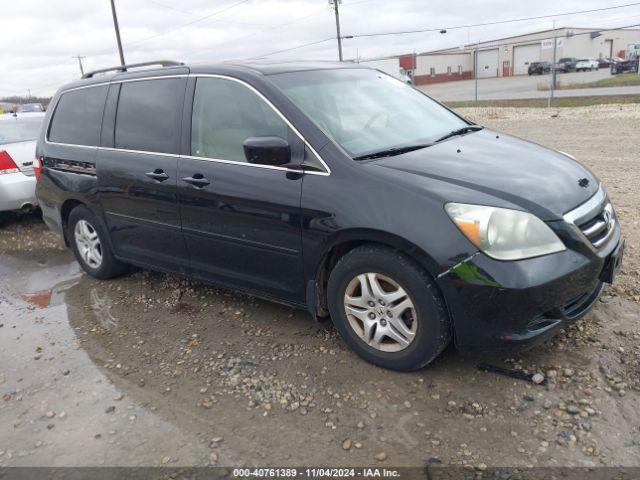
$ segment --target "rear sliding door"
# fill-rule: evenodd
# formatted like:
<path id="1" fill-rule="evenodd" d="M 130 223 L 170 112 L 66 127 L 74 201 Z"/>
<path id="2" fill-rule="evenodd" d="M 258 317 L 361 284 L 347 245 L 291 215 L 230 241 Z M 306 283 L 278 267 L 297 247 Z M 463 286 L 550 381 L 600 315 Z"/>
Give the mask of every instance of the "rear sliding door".
<path id="1" fill-rule="evenodd" d="M 177 196 L 177 169 L 181 130 L 181 121 L 186 82 L 186 76 L 164 78 L 127 80 L 110 86 L 102 135 L 102 147 L 97 154 L 97 171 L 101 202 L 104 210 L 114 249 L 117 255 L 138 264 L 148 265 L 156 268 L 184 273 L 188 272 L 188 260 L 182 235 Z"/>

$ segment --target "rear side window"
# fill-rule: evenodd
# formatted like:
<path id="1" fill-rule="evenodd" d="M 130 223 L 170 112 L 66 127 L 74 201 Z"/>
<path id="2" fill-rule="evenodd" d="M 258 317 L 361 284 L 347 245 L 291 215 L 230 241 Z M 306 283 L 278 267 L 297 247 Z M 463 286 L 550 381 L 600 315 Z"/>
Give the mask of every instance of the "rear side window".
<path id="1" fill-rule="evenodd" d="M 244 141 L 251 137 L 276 136 L 288 139 L 288 126 L 270 106 L 250 89 L 239 83 L 231 80 L 214 78 L 199 78 L 197 81 L 193 105 L 191 143 L 191 156 L 246 162 L 243 146 Z"/>
<path id="2" fill-rule="evenodd" d="M 180 122 L 186 81 L 182 78 L 172 78 L 129 82 L 122 83 L 116 116 L 115 129 L 115 148 L 164 153 L 178 153 L 180 136 Z"/>
<path id="3" fill-rule="evenodd" d="M 48 140 L 52 142 L 78 145 L 95 146 L 99 145 L 99 138 L 104 104 L 108 86 L 98 86 L 71 91 L 62 94 L 57 104 L 51 123 Z"/>

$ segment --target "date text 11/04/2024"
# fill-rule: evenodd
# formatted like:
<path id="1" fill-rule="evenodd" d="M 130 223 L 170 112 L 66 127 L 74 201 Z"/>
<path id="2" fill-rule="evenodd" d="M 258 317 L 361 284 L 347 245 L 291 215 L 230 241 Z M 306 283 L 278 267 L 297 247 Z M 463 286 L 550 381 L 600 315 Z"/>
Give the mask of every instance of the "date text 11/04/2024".
<path id="1" fill-rule="evenodd" d="M 401 475 L 397 469 L 381 468 L 305 468 L 301 469 L 291 468 L 265 468 L 233 469 L 233 476 L 239 478 L 345 478 L 399 478 Z"/>

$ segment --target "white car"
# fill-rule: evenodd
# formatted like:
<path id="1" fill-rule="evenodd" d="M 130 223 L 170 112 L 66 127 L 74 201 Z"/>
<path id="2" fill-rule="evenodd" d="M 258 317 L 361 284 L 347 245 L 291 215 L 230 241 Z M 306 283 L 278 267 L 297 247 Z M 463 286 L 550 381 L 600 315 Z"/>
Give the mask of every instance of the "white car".
<path id="1" fill-rule="evenodd" d="M 599 70 L 599 61 L 594 59 L 582 59 L 577 62 L 575 67 L 576 71 L 586 71 Z"/>
<path id="2" fill-rule="evenodd" d="M 31 211 L 36 207 L 37 203 L 35 195 L 36 175 L 37 171 L 34 167 L 40 167 L 35 158 L 35 148 L 45 113 L 41 112 L 30 113 L 4 114 L 0 116 L 0 218 L 7 212 L 16 210 Z"/>

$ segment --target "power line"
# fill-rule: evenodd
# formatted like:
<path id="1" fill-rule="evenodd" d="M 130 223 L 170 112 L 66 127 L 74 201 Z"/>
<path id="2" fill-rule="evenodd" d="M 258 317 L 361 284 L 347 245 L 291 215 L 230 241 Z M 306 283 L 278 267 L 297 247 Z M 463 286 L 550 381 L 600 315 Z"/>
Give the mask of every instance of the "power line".
<path id="1" fill-rule="evenodd" d="M 205 52 L 233 42 L 239 42 L 256 36 L 265 33 L 285 27 L 301 23 L 318 14 L 327 12 L 326 7 L 325 9 L 318 11 L 312 13 L 302 17 L 296 19 L 292 21 L 280 24 L 271 25 L 267 28 L 238 38 L 234 38 L 217 44 L 207 46 L 206 48 L 197 50 L 198 54 L 199 53 Z"/>
<path id="2" fill-rule="evenodd" d="M 182 25 L 164 32 L 142 39 L 130 43 L 126 46 L 136 45 L 164 35 L 169 34 L 205 20 L 224 12 L 249 1 L 250 0 L 243 0 L 226 8 Z M 315 12 L 296 20 L 279 24 L 263 25 L 257 24 L 234 22 L 225 20 L 225 22 L 251 26 L 261 26 L 269 28 L 265 32 L 280 28 L 289 26 L 300 22 L 306 19 L 327 12 L 326 8 Z M 349 7 L 364 3 L 381 0 L 362 0 L 349 3 L 342 5 Z M 157 5 L 175 10 L 176 9 L 168 5 L 159 2 L 155 0 L 147 0 Z M 256 32 L 252 34 L 236 40 L 240 40 L 251 37 L 262 32 Z M 193 14 L 185 10 L 178 10 L 184 13 Z M 214 48 L 214 46 L 206 48 Z"/>
<path id="3" fill-rule="evenodd" d="M 323 40 L 319 40 L 272 52 L 256 57 L 252 57 L 249 59 L 256 59 L 303 48 L 319 44 L 330 41 L 335 40 L 335 37 L 331 37 Z M 573 34 L 572 36 L 589 35 L 594 32 L 603 32 L 636 27 L 640 26 L 640 24 L 630 24 L 632 25 L 627 25 L 595 30 L 590 29 L 586 32 L 581 32 Z M 514 42 L 491 43 L 488 45 L 483 44 L 483 48 L 488 48 L 497 47 L 505 45 L 511 45 L 528 44 L 532 42 L 529 40 L 518 43 Z M 536 39 L 536 41 L 552 39 L 555 37 L 549 37 Z M 440 51 L 445 52 L 452 49 L 444 49 Z M 383 58 L 390 58 L 395 55 L 391 55 Z"/>
<path id="4" fill-rule="evenodd" d="M 357 34 L 345 36 L 342 38 L 349 39 L 367 37 L 398 35 L 433 32 L 445 30 L 450 30 L 477 27 L 488 26 L 525 21 L 534 20 L 588 13 L 598 12 L 640 5 L 640 2 L 636 2 L 627 4 L 601 8 L 545 15 L 522 18 L 497 21 L 473 24 L 434 28 L 414 30 L 390 32 L 383 32 L 363 34 Z"/>
<path id="5" fill-rule="evenodd" d="M 639 23 L 615 27 L 600 29 L 584 29 L 588 31 L 575 33 L 569 35 L 569 38 L 577 36 L 588 35 L 597 32 L 604 32 L 636 27 L 640 27 Z M 531 40 L 524 40 L 519 42 L 490 42 L 492 41 L 481 42 L 483 50 L 507 45 L 511 46 L 515 46 L 531 44 Z M 556 37 L 552 36 L 538 38 L 534 41 L 551 40 Z M 447 52 L 454 49 L 444 49 L 437 52 Z"/>
<path id="6" fill-rule="evenodd" d="M 209 19 L 234 8 L 242 4 L 249 2 L 251 0 L 242 0 L 225 8 L 168 30 L 142 39 L 127 43 L 126 47 L 134 46 L 165 35 L 174 33 L 180 30 Z M 236 24 L 250 26 L 267 27 L 267 30 L 256 32 L 243 37 L 209 47 L 203 50 L 208 50 L 233 41 L 238 41 L 255 36 L 255 35 L 288 26 L 296 24 L 306 19 L 327 12 L 326 8 L 316 11 L 299 19 L 289 22 L 274 24 L 259 24 L 240 22 L 235 22 L 224 19 L 225 23 Z M 186 10 L 178 9 L 164 3 L 159 2 L 156 0 L 146 0 L 161 7 L 181 12 L 186 14 L 195 15 L 194 13 Z M 349 7 L 378 0 L 361 0 L 342 5 Z M 256 0 L 259 2 L 265 0 Z"/>
<path id="7" fill-rule="evenodd" d="M 507 39 L 493 41 L 489 40 L 488 41 L 480 42 L 483 49 L 491 49 L 506 46 L 515 46 L 530 45 L 533 40 L 523 40 L 518 42 L 514 41 L 508 42 Z M 617 26 L 609 28 L 597 29 L 593 29 L 582 27 L 576 27 L 574 28 L 588 30 L 585 32 L 574 33 L 569 37 L 587 35 L 597 32 L 604 32 L 636 27 L 640 27 L 640 24 L 631 24 L 629 25 Z M 373 57 L 369 57 L 361 60 L 361 62 L 367 62 L 385 59 L 395 58 L 405 54 L 407 52 L 401 52 L 382 56 Z M 417 55 L 428 55 L 432 53 L 450 53 L 455 50 L 459 50 L 459 47 L 452 47 L 421 53 L 417 53 Z M 535 42 L 546 40 L 551 40 L 555 37 L 553 35 L 548 37 L 544 37 L 536 38 Z M 478 43 L 471 43 L 473 44 L 464 45 L 464 47 L 475 47 Z M 631 18 L 638 18 L 639 16 L 628 17 Z M 610 20 L 604 23 L 611 23 Z M 519 35 L 514 38 L 520 37 L 522 35 Z"/>
<path id="8" fill-rule="evenodd" d="M 159 2 L 155 0 L 147 0 L 147 1 L 156 5 L 170 10 L 188 15 L 194 16 L 198 16 L 199 15 L 191 11 L 184 10 Z"/>
<path id="9" fill-rule="evenodd" d="M 275 51 L 264 54 L 254 57 L 250 57 L 250 59 L 258 59 L 277 54 L 295 50 L 331 41 L 335 40 L 335 37 L 330 37 L 325 39 L 307 43 L 288 48 Z"/>
<path id="10" fill-rule="evenodd" d="M 205 49 L 199 49 L 198 52 L 203 52 L 214 49 L 232 42 L 239 42 L 263 33 L 267 33 L 274 30 L 298 24 L 303 22 L 314 16 L 327 12 L 326 8 L 316 11 L 292 21 L 279 24 L 268 25 L 269 28 L 241 37 L 232 39 L 230 40 L 206 47 Z M 348 6 L 350 7 L 358 4 L 367 3 L 374 1 L 381 1 L 379 0 L 362 0 L 354 2 L 342 4 L 343 7 Z M 294 48 L 295 49 L 309 46 L 307 43 Z M 323 40 L 319 42 L 311 42 L 311 46 L 323 42 L 327 40 Z M 259 58 L 261 57 L 251 57 L 251 59 Z M 263 56 L 267 56 L 271 54 L 266 54 Z M 274 55 L 274 52 L 270 53 Z"/>
<path id="11" fill-rule="evenodd" d="M 167 34 L 171 34 L 195 24 L 196 24 L 213 17 L 232 9 L 242 4 L 249 2 L 251 0 L 241 0 L 231 5 L 207 15 L 198 18 L 194 20 L 170 29 L 166 31 L 129 43 L 128 46 L 137 45 L 162 36 Z"/>

